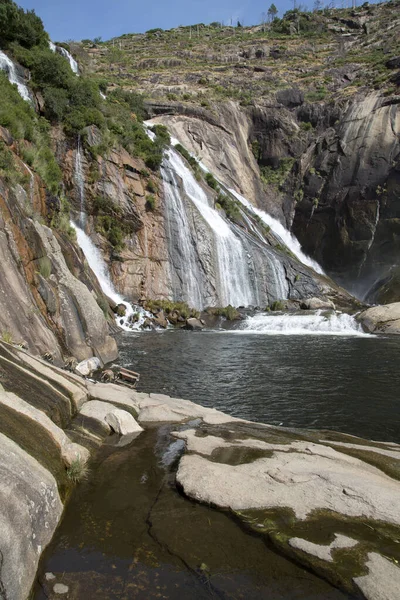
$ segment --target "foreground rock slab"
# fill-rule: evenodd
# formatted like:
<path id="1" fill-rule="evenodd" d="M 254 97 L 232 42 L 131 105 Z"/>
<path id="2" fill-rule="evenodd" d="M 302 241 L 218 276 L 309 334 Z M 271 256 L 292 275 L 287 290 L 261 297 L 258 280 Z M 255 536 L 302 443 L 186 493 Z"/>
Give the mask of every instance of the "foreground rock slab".
<path id="1" fill-rule="evenodd" d="M 283 553 L 323 576 L 346 592 L 372 600 L 398 600 L 400 587 L 400 547 L 400 453 L 397 446 L 363 440 L 357 437 L 328 432 L 299 431 L 242 422 L 231 422 L 226 424 L 201 426 L 176 432 L 175 437 L 185 441 L 187 452 L 180 460 L 176 481 L 185 494 L 198 501 L 232 511 L 247 527 L 265 537 Z"/>
<path id="2" fill-rule="evenodd" d="M 55 478 L 33 458 L 19 447 L 15 442 L 0 434 L 0 567 L 0 598 L 20 600 L 28 597 L 42 551 L 50 541 L 62 513 L 63 509 Z"/>

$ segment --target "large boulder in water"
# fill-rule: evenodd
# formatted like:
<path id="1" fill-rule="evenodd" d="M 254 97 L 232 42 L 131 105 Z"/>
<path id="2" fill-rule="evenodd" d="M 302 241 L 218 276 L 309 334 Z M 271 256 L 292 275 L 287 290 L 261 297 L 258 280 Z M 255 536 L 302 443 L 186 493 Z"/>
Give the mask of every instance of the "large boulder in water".
<path id="1" fill-rule="evenodd" d="M 373 307 L 361 313 L 358 317 L 358 319 L 369 332 L 376 333 L 383 333 L 400 334 L 400 302 L 396 302 L 391 304 Z"/>
<path id="2" fill-rule="evenodd" d="M 199 331 L 205 328 L 203 324 L 199 319 L 195 318 L 190 318 L 186 320 L 186 323 L 185 328 L 189 330 L 195 331 Z"/>

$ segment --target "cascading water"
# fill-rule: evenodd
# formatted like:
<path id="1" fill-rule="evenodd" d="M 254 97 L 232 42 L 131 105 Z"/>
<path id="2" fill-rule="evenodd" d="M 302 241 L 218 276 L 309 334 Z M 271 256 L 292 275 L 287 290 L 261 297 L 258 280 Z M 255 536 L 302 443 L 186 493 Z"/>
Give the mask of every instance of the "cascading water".
<path id="1" fill-rule="evenodd" d="M 182 181 L 184 190 L 186 195 L 208 226 L 212 233 L 215 246 L 216 262 L 218 267 L 217 284 L 217 297 L 219 305 L 224 306 L 230 304 L 237 306 L 247 306 L 258 303 L 249 272 L 248 257 L 242 244 L 229 225 L 214 208 L 210 206 L 207 196 L 179 155 L 175 150 L 169 149 L 169 156 L 164 159 L 164 172 L 169 173 L 174 172 Z M 170 239 L 169 241 L 182 248 L 189 246 L 188 233 L 183 226 L 182 228 L 177 228 L 177 235 L 181 237 L 179 241 Z M 167 205 L 167 213 L 171 210 L 175 213 L 175 219 L 177 214 L 182 214 L 182 201 L 177 211 L 176 200 L 174 207 Z M 174 195 L 176 199 L 180 192 L 176 181 L 172 184 L 175 188 Z M 168 187 L 168 177 L 163 179 L 166 183 L 166 193 L 171 199 L 171 191 Z M 171 222 L 174 217 L 172 213 Z M 198 303 L 196 306 L 202 308 Z"/>
<path id="2" fill-rule="evenodd" d="M 79 222 L 81 227 L 84 228 L 86 223 L 85 191 L 85 182 L 84 178 L 82 157 L 81 144 L 81 139 L 79 135 L 78 137 L 77 148 L 75 158 L 75 175 L 74 175 L 76 186 L 78 193 L 78 199 L 80 207 L 80 217 Z"/>
<path id="3" fill-rule="evenodd" d="M 0 51 L 0 70 L 5 71 L 11 84 L 15 84 L 21 97 L 28 102 L 33 103 L 33 99 L 31 94 L 28 88 L 25 83 L 24 79 L 18 74 L 16 66 L 13 62 L 4 52 Z"/>
<path id="4" fill-rule="evenodd" d="M 108 268 L 99 250 L 88 235 L 72 221 L 70 223 L 76 232 L 78 245 L 80 246 L 90 267 L 95 274 L 99 282 L 101 288 L 104 294 L 117 305 L 122 304 L 126 307 L 126 312 L 124 317 L 116 317 L 116 321 L 119 326 L 126 331 L 139 330 L 146 319 L 152 316 L 141 307 L 132 305 L 126 301 L 116 290 L 110 278 Z"/>
<path id="5" fill-rule="evenodd" d="M 343 313 L 335 313 L 337 312 L 326 313 L 318 310 L 316 313 L 300 315 L 298 314 L 279 314 L 275 315 L 265 314 L 258 314 L 252 317 L 248 317 L 241 325 L 240 329 L 234 331 L 234 333 L 249 334 L 282 335 L 330 335 L 372 337 L 368 334 L 364 333 L 361 326 L 353 316 Z"/>
<path id="6" fill-rule="evenodd" d="M 72 56 L 69 51 L 68 51 L 64 48 L 60 46 L 56 46 L 53 42 L 49 42 L 49 46 L 52 51 L 58 53 L 68 60 L 69 63 L 72 71 L 77 75 L 79 75 L 79 69 L 78 64 L 74 58 Z"/>
<path id="7" fill-rule="evenodd" d="M 303 253 L 299 242 L 296 237 L 291 234 L 277 219 L 275 219 L 270 215 L 254 206 L 244 197 L 233 189 L 229 189 L 229 192 L 245 207 L 254 214 L 261 218 L 264 223 L 270 227 L 273 232 L 301 262 L 315 271 L 320 274 L 324 274 L 324 272 L 320 265 L 310 257 Z"/>
<path id="8" fill-rule="evenodd" d="M 165 200 L 168 209 L 166 213 L 166 224 L 167 236 L 174 259 L 174 272 L 172 278 L 173 293 L 175 299 L 187 302 L 189 306 L 203 308 L 202 275 L 200 271 L 196 248 L 191 232 L 187 213 L 180 194 L 175 172 L 170 167 L 168 160 L 164 158 L 163 169 Z"/>

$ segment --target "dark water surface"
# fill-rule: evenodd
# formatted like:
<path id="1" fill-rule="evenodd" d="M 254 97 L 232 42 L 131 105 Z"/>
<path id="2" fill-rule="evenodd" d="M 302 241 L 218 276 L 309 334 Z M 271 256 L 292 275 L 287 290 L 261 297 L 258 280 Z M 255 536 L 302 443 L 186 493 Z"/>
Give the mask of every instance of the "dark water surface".
<path id="1" fill-rule="evenodd" d="M 141 373 L 139 391 L 160 392 L 188 399 L 203 405 L 215 407 L 235 416 L 256 421 L 293 427 L 326 428 L 377 440 L 400 442 L 400 337 L 368 337 L 259 335 L 212 332 L 192 332 L 172 331 L 134 334 L 123 334 L 120 339 L 121 363 Z"/>

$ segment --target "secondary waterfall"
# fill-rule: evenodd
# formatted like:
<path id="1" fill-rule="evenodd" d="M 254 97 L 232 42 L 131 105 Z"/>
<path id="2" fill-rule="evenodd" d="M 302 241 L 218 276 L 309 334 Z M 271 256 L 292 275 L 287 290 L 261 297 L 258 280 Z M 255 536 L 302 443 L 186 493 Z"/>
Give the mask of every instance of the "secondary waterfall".
<path id="1" fill-rule="evenodd" d="M 270 227 L 273 232 L 301 262 L 320 274 L 324 274 L 324 272 L 320 265 L 301 250 L 300 244 L 296 237 L 291 234 L 279 221 L 264 211 L 254 206 L 244 197 L 233 189 L 229 189 L 229 192 L 244 206 L 254 214 L 260 217 L 265 224 Z"/>
<path id="2" fill-rule="evenodd" d="M 215 209 L 211 207 L 206 194 L 178 153 L 171 148 L 163 163 L 163 176 L 165 184 L 167 217 L 170 234 L 168 241 L 173 262 L 183 284 L 183 293 L 189 303 L 198 308 L 205 308 L 207 294 L 202 283 L 201 268 L 207 268 L 205 264 L 214 258 L 216 269 L 214 280 L 218 305 L 223 306 L 230 304 L 237 306 L 246 306 L 257 304 L 257 297 L 249 272 L 249 257 L 241 241 L 230 226 Z M 179 178 L 182 183 L 184 193 L 197 214 L 201 216 L 211 235 L 211 248 L 205 249 L 204 255 L 199 248 L 199 231 L 196 231 L 196 247 L 193 242 L 187 209 L 181 197 L 179 186 Z M 196 215 L 191 218 L 196 220 Z"/>
<path id="3" fill-rule="evenodd" d="M 279 314 L 275 315 L 267 314 L 258 314 L 245 320 L 239 330 L 235 330 L 234 333 L 251 334 L 284 335 L 331 335 L 373 337 L 369 334 L 364 333 L 361 326 L 353 316 L 343 313 L 339 313 L 333 312 L 324 314 L 321 310 L 313 314 L 306 314 L 302 315 L 296 314 Z"/>
<path id="4" fill-rule="evenodd" d="M 141 326 L 147 318 L 152 316 L 141 307 L 132 305 L 123 298 L 116 290 L 110 278 L 108 267 L 103 258 L 101 252 L 86 233 L 71 220 L 70 224 L 76 231 L 78 244 L 82 250 L 90 267 L 95 274 L 99 282 L 101 288 L 104 294 L 117 305 L 122 303 L 126 308 L 126 313 L 124 317 L 116 317 L 116 321 L 119 326 L 126 331 L 139 330 Z"/>
<path id="5" fill-rule="evenodd" d="M 79 75 L 79 69 L 77 61 L 72 57 L 71 53 L 61 46 L 56 46 L 53 42 L 49 42 L 49 46 L 52 51 L 58 53 L 67 59 L 70 65 L 72 71 L 77 75 Z"/>
<path id="6" fill-rule="evenodd" d="M 5 53 L 0 50 L 0 70 L 5 71 L 11 84 L 15 84 L 21 97 L 25 100 L 29 102 L 33 103 L 33 97 L 25 83 L 25 79 L 18 74 L 16 65 L 14 63 Z"/>
<path id="7" fill-rule="evenodd" d="M 85 182 L 83 170 L 82 154 L 81 147 L 81 139 L 79 135 L 78 137 L 77 148 L 75 158 L 75 172 L 74 176 L 77 190 L 78 190 L 78 199 L 80 207 L 80 226 L 84 229 L 86 222 L 85 193 Z"/>

